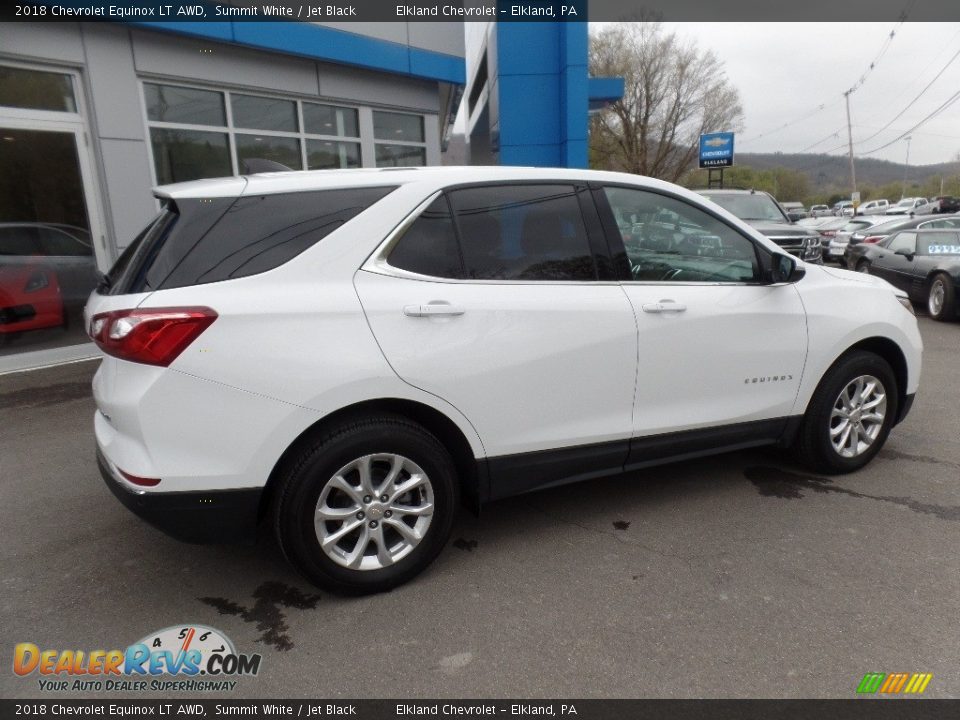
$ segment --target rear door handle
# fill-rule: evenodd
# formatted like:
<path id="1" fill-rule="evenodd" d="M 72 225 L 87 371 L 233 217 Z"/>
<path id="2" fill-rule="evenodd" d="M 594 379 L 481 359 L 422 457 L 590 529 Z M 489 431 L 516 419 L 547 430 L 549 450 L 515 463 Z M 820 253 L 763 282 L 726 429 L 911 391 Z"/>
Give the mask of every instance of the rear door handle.
<path id="1" fill-rule="evenodd" d="M 687 309 L 685 305 L 669 299 L 665 299 L 654 303 L 646 303 L 641 306 L 643 311 L 647 313 L 683 312 Z"/>
<path id="2" fill-rule="evenodd" d="M 406 316 L 413 317 L 455 316 L 463 315 L 465 311 L 463 308 L 446 303 L 430 303 L 426 304 L 404 305 L 403 312 Z"/>

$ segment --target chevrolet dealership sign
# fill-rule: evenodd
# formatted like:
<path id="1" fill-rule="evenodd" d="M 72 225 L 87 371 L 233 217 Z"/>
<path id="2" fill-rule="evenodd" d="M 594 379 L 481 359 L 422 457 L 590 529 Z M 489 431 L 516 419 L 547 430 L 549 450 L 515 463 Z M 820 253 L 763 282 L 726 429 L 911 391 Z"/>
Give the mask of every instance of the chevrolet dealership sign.
<path id="1" fill-rule="evenodd" d="M 729 167 L 734 166 L 734 132 L 718 132 L 700 135 L 699 146 L 699 168 L 703 169 Z"/>

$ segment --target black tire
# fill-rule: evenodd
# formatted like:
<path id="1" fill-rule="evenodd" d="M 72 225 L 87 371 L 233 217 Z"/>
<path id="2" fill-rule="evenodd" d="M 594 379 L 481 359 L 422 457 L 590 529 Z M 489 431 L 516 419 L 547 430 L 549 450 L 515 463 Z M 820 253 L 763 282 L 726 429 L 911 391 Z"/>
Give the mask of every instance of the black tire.
<path id="1" fill-rule="evenodd" d="M 856 266 L 856 271 L 868 274 L 870 273 L 870 268 L 871 264 L 870 261 L 864 259 L 859 261 Z"/>
<path id="2" fill-rule="evenodd" d="M 853 351 L 839 358 L 825 373 L 813 395 L 805 413 L 795 447 L 801 462 L 815 472 L 822 474 L 841 474 L 855 471 L 866 465 L 881 449 L 897 416 L 898 408 L 898 391 L 895 376 L 889 364 L 882 358 L 874 353 L 863 351 Z M 840 394 L 852 381 L 863 375 L 875 377 L 882 385 L 886 400 L 886 410 L 879 432 L 870 446 L 860 454 L 853 457 L 844 457 L 834 447 L 830 439 L 831 415 Z"/>
<path id="3" fill-rule="evenodd" d="M 944 321 L 952 319 L 956 316 L 956 293 L 954 285 L 950 277 L 943 273 L 938 273 L 931 279 L 930 286 L 928 290 L 928 311 L 932 319 L 939 321 Z M 943 291 L 943 300 L 939 312 L 935 312 L 934 304 L 932 297 L 934 289 L 939 283 Z"/>
<path id="4" fill-rule="evenodd" d="M 384 415 L 350 422 L 324 431 L 308 441 L 282 472 L 276 492 L 273 512 L 275 532 L 284 555 L 293 566 L 315 585 L 340 594 L 366 594 L 386 591 L 406 582 L 424 570 L 438 555 L 448 540 L 459 503 L 459 486 L 453 461 L 449 453 L 436 438 L 421 426 L 399 416 Z M 314 517 L 322 490 L 340 469 L 357 458 L 376 453 L 391 453 L 404 456 L 418 465 L 428 475 L 433 494 L 433 516 L 423 537 L 405 557 L 386 567 L 368 570 L 350 569 L 335 562 L 322 550 L 314 523 Z"/>

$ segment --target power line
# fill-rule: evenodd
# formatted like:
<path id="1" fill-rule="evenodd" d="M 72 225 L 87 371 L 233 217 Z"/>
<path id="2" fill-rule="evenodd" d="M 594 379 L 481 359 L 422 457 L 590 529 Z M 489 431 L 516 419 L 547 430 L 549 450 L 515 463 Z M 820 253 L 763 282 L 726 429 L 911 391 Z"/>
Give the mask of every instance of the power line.
<path id="1" fill-rule="evenodd" d="M 910 0 L 901 12 L 897 23 L 887 36 L 879 52 L 853 86 L 843 93 L 843 95 L 851 94 L 863 85 L 876 66 L 889 49 L 896 34 L 897 29 L 905 23 L 917 0 Z M 743 139 L 741 143 L 751 142 L 772 135 L 818 114 L 823 111 L 840 103 L 840 98 L 832 102 L 821 103 L 815 110 L 796 119 L 754 136 Z"/>
<path id="2" fill-rule="evenodd" d="M 903 109 L 878 131 L 866 138 L 857 141 L 854 145 L 861 145 L 868 142 L 883 132 L 888 128 L 914 105 L 919 98 L 923 96 L 926 92 L 936 81 L 960 55 L 960 50 L 958 50 L 933 78 Z"/>
<path id="3" fill-rule="evenodd" d="M 805 153 L 815 147 L 826 142 L 831 139 L 835 138 L 839 138 L 839 135 L 843 128 L 840 128 L 818 141 L 796 152 L 796 154 L 801 154 Z"/>
<path id="4" fill-rule="evenodd" d="M 896 34 L 896 30 L 905 23 L 907 17 L 915 4 L 917 0 L 911 0 L 901 13 L 898 24 L 891 30 L 877 55 L 857 81 L 853 86 L 847 90 L 845 94 L 852 94 L 865 84 L 866 80 L 889 49 Z"/>
<path id="5" fill-rule="evenodd" d="M 902 139 L 948 108 L 960 99 L 960 91 L 958 91 L 932 112 L 908 130 L 904 132 L 897 137 L 886 143 L 871 150 L 861 152 L 860 155 L 868 155 L 890 146 Z"/>
<path id="6" fill-rule="evenodd" d="M 794 120 L 779 126 L 773 129 L 752 137 L 746 138 L 740 142 L 742 143 L 754 141 L 779 132 L 785 129 L 810 118 L 818 114 L 828 108 L 837 105 L 840 101 L 838 100 L 832 103 L 819 105 L 815 110 Z"/>

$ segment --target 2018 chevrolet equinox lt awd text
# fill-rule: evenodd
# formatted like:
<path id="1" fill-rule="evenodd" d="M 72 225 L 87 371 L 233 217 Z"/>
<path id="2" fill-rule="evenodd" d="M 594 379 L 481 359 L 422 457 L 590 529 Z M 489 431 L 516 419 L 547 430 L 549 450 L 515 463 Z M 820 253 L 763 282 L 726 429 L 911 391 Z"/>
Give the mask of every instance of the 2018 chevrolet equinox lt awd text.
<path id="1" fill-rule="evenodd" d="M 130 509 L 177 538 L 218 541 L 252 532 L 259 520 L 271 523 L 286 557 L 313 583 L 339 592 L 374 592 L 394 587 L 423 570 L 445 545 L 460 501 L 474 507 L 492 499 L 679 459 L 768 444 L 790 447 L 817 473 L 845 473 L 865 466 L 910 407 L 919 383 L 922 345 L 907 296 L 876 277 L 803 263 L 720 206 L 673 184 L 626 174 L 571 170 L 469 167 L 263 173 L 159 187 L 160 212 L 124 252 L 87 302 L 86 327 L 105 355 L 94 381 L 96 440 L 101 471 L 112 492 Z"/>

